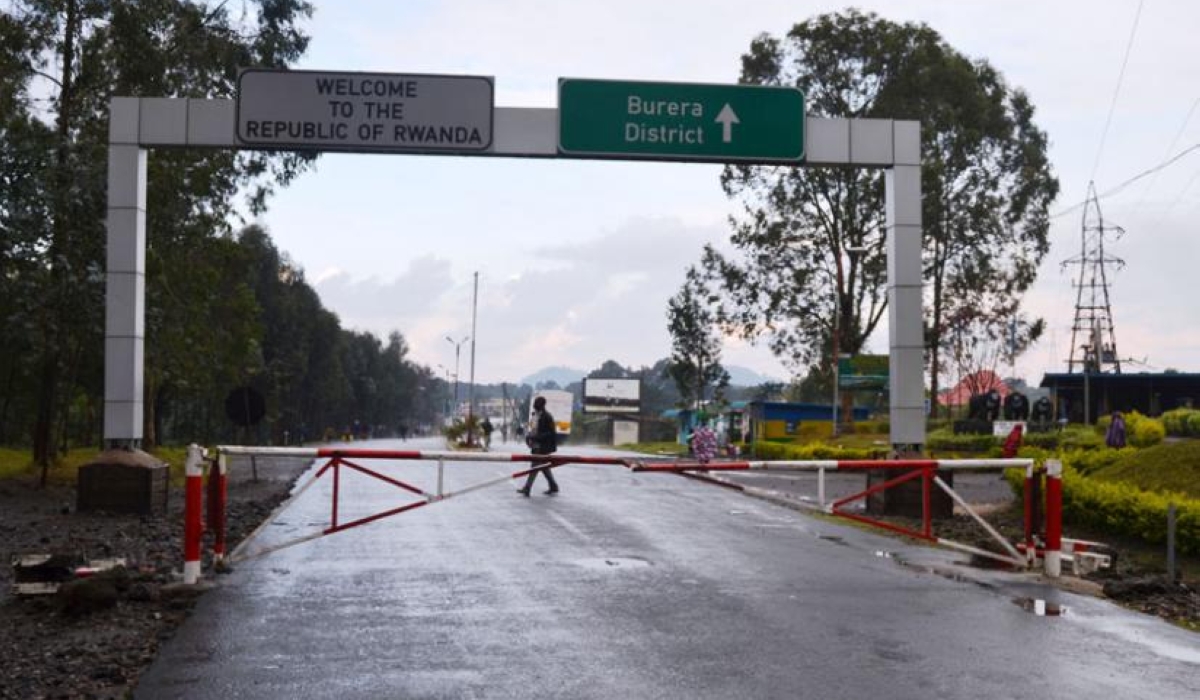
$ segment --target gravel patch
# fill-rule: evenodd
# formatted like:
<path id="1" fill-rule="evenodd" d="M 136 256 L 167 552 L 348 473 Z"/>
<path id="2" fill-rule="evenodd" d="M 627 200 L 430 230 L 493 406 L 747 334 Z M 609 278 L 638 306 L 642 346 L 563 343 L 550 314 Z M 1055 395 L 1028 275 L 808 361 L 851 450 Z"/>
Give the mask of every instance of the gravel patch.
<path id="1" fill-rule="evenodd" d="M 154 659 L 160 646 L 186 620 L 203 588 L 181 585 L 183 517 L 183 489 L 172 487 L 166 514 L 155 517 L 75 512 L 75 487 L 38 488 L 35 481 L 17 479 L 0 482 L 0 630 L 0 698 L 18 700 L 128 697 L 141 674 Z M 258 479 L 254 481 L 248 461 L 231 461 L 229 482 L 228 539 L 231 548 L 254 529 L 288 496 L 297 477 L 308 467 L 307 459 L 257 458 Z M 86 560 L 124 557 L 128 567 L 64 584 L 55 595 L 14 596 L 11 591 L 13 579 L 12 556 L 41 553 L 65 554 Z M 211 576 L 210 561 L 204 561 L 205 576 Z"/>

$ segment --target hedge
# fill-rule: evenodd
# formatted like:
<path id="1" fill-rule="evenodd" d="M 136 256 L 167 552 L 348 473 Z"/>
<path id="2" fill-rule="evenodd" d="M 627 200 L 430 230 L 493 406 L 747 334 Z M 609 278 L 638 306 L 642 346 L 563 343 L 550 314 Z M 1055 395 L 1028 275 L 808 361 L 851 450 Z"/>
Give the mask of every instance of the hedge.
<path id="1" fill-rule="evenodd" d="M 1064 465 L 1063 486 L 1063 516 L 1065 522 L 1095 528 L 1105 532 L 1139 538 L 1151 544 L 1166 543 L 1168 504 L 1176 504 L 1176 549 L 1183 554 L 1200 554 L 1200 501 L 1175 494 L 1143 491 L 1129 484 L 1104 482 L 1086 477 L 1071 466 Z"/>
<path id="2" fill-rule="evenodd" d="M 1167 434 L 1175 436 L 1188 437 L 1186 436 L 1200 437 L 1200 410 L 1185 408 L 1178 408 L 1163 413 L 1161 419 Z"/>
<path id="3" fill-rule="evenodd" d="M 928 433 L 926 443 L 928 450 L 964 452 L 987 452 L 999 444 L 999 439 L 991 435 L 965 434 L 954 434 L 951 430 L 943 428 Z"/>
<path id="4" fill-rule="evenodd" d="M 1062 430 L 1055 430 L 1047 432 L 1025 433 L 1022 437 L 1022 444 L 1047 450 L 1081 450 L 1104 448 L 1103 438 L 1089 427 L 1072 426 Z M 949 428 L 928 432 L 927 439 L 928 449 L 942 451 L 987 453 L 995 451 L 1004 442 L 1004 438 L 988 435 L 954 434 Z"/>
<path id="5" fill-rule="evenodd" d="M 1096 449 L 1104 447 L 1103 437 L 1087 427 L 1077 426 L 1069 426 L 1064 429 L 1038 433 L 1026 433 L 1023 437 L 1023 443 L 1029 445 L 1051 450 L 1079 450 Z"/>
<path id="6" fill-rule="evenodd" d="M 1130 484 L 1103 481 L 1085 476 L 1117 462 L 1131 450 L 1127 448 L 1122 450 L 1076 451 L 1059 456 L 1063 462 L 1063 517 L 1065 526 L 1081 526 L 1112 535 L 1137 538 L 1152 544 L 1165 544 L 1168 506 L 1173 502 L 1176 506 L 1176 546 L 1180 554 L 1200 554 L 1200 500 L 1177 494 L 1144 491 Z M 1023 487 L 1024 471 L 1014 469 L 1006 471 L 1006 478 L 1019 496 Z"/>
<path id="7" fill-rule="evenodd" d="M 886 450 L 876 450 L 864 448 L 844 448 L 817 443 L 802 445 L 762 441 L 756 441 L 752 447 L 754 456 L 759 459 L 770 460 L 856 460 L 879 458 L 882 454 L 886 454 Z"/>

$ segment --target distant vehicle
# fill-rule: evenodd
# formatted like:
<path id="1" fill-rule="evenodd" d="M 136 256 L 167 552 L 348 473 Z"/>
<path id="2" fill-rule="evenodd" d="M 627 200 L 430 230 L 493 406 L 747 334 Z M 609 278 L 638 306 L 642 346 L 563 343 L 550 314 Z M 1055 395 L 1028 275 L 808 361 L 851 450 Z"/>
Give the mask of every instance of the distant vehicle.
<path id="1" fill-rule="evenodd" d="M 571 431 L 573 402 L 574 398 L 572 392 L 557 390 L 537 390 L 533 395 L 530 405 L 529 421 L 533 420 L 534 413 L 532 408 L 533 400 L 540 396 L 546 399 L 546 408 L 553 417 L 556 425 L 556 432 L 561 436 L 569 435 Z"/>

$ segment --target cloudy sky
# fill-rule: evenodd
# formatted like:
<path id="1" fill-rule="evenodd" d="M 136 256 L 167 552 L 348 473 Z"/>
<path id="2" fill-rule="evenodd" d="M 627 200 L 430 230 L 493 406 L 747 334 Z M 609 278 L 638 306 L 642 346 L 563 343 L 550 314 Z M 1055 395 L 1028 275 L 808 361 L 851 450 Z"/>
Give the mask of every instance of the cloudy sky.
<path id="1" fill-rule="evenodd" d="M 262 223 L 305 272 L 324 300 L 350 328 L 404 333 L 418 362 L 454 370 L 454 340 L 471 334 L 472 276 L 479 273 L 476 379 L 485 382 L 512 381 L 550 364 L 590 370 L 609 358 L 637 367 L 669 354 L 664 308 L 706 242 L 724 246 L 733 205 L 720 191 L 718 165 L 376 155 L 325 155 L 313 171 L 276 197 Z M 1200 5 L 1192 0 L 910 0 L 856 3 L 895 22 L 924 21 L 967 56 L 986 59 L 1032 98 L 1062 187 L 1051 234 L 1052 247 L 1027 306 L 1050 324 L 1045 340 L 1018 361 L 1015 373 L 1036 383 L 1044 371 L 1065 371 L 1073 312 L 1072 272 L 1060 272 L 1060 262 L 1080 253 L 1080 208 L 1090 179 L 1104 193 L 1200 142 L 1200 62 L 1195 47 Z M 554 107 L 559 76 L 720 83 L 736 83 L 740 56 L 759 32 L 781 35 L 799 21 L 846 5 L 799 0 L 408 0 L 316 1 L 310 53 L 298 67 L 315 70 L 494 75 L 497 106 Z M 1108 250 L 1128 265 L 1110 278 L 1119 355 L 1147 364 L 1127 363 L 1125 371 L 1175 369 L 1200 372 L 1200 308 L 1193 285 L 1200 256 L 1200 156 L 1200 150 L 1102 200 L 1105 218 L 1127 230 Z M 788 372 L 765 348 L 729 341 L 724 361 L 782 379 Z M 469 372 L 468 343 L 459 366 L 464 380 Z M 886 352 L 886 332 L 874 341 L 872 350 Z"/>

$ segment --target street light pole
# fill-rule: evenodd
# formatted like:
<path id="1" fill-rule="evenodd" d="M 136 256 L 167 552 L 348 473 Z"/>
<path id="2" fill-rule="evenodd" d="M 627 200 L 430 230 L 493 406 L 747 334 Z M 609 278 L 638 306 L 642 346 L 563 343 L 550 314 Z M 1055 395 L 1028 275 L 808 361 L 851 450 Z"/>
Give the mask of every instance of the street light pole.
<path id="1" fill-rule="evenodd" d="M 450 391 L 450 369 L 438 362 L 437 367 L 445 372 L 446 381 L 446 387 L 448 394 L 444 406 L 444 418 L 451 415 L 449 391 Z"/>
<path id="2" fill-rule="evenodd" d="M 462 340 L 457 342 L 448 336 L 444 337 L 449 343 L 455 347 L 454 393 L 454 412 L 457 412 L 459 400 L 459 364 L 461 345 L 465 343 L 470 337 L 465 335 Z"/>
<path id="3" fill-rule="evenodd" d="M 476 324 L 479 274 L 477 270 L 474 274 L 474 290 L 473 297 L 470 372 L 469 396 L 467 425 L 468 429 L 468 445 L 473 445 L 473 421 L 475 402 L 475 370 Z"/>

